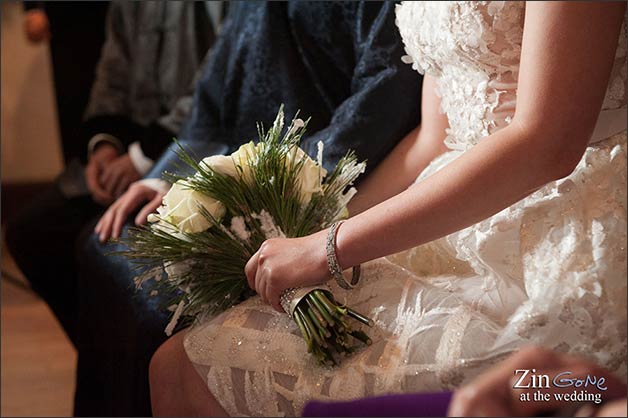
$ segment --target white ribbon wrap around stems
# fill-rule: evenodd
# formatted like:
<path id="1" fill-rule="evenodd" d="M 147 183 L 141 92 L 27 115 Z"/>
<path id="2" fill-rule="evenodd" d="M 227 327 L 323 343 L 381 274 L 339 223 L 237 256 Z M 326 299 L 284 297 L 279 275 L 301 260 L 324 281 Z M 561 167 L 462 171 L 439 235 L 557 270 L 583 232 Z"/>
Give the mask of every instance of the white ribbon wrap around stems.
<path id="1" fill-rule="evenodd" d="M 280 301 L 282 307 L 289 317 L 293 319 L 293 314 L 297 306 L 302 299 L 313 290 L 321 290 L 327 292 L 331 292 L 331 289 L 326 285 L 317 285 L 315 286 L 311 286 L 299 288 L 291 288 L 287 289 L 281 294 Z"/>

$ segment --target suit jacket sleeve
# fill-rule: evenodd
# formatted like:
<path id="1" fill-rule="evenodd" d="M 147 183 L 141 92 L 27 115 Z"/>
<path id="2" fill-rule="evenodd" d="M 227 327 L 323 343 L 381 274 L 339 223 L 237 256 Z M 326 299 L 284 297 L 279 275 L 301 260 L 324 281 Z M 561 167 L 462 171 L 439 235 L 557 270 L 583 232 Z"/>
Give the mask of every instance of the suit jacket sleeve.
<path id="1" fill-rule="evenodd" d="M 131 78 L 129 73 L 130 67 L 129 35 L 126 31 L 124 14 L 120 3 L 112 1 L 108 13 L 106 27 L 106 38 L 96 70 L 96 74 L 85 115 L 85 120 L 83 126 L 83 136 L 87 142 L 94 134 L 105 133 L 116 137 L 126 148 L 132 138 L 138 138 L 142 132 L 142 127 L 126 116 L 130 113 L 128 98 Z"/>
<path id="2" fill-rule="evenodd" d="M 377 165 L 411 129 L 417 126 L 420 120 L 420 95 L 422 83 L 422 77 L 401 61 L 403 46 L 394 21 L 394 2 L 362 2 L 356 15 L 354 46 L 356 53 L 356 63 L 351 83 L 351 94 L 335 111 L 328 127 L 305 139 L 301 146 L 312 156 L 316 155 L 318 141 L 324 142 L 324 165 L 330 170 L 349 149 L 355 150 L 359 160 L 367 160 L 367 171 Z"/>
<path id="3" fill-rule="evenodd" d="M 187 94 L 179 98 L 168 114 L 165 114 L 145 128 L 140 138 L 140 143 L 142 151 L 147 157 L 153 160 L 158 159 L 161 155 L 173 142 L 173 138 L 180 133 L 194 106 L 194 94 L 196 85 L 197 85 L 207 63 L 210 50 L 205 55 L 205 56 L 191 83 Z"/>

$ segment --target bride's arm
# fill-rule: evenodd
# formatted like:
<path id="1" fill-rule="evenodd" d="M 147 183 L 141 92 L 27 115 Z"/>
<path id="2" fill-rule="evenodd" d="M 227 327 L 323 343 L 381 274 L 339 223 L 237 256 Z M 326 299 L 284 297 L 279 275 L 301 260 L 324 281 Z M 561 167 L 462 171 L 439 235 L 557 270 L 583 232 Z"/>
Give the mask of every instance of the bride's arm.
<path id="1" fill-rule="evenodd" d="M 494 214 L 516 202 L 541 186 L 571 173 L 581 158 L 594 127 L 605 93 L 612 66 L 625 7 L 624 2 L 527 2 L 518 87 L 517 110 L 510 125 L 486 138 L 473 148 L 433 175 L 403 192 L 348 220 L 339 228 L 337 238 L 337 256 L 342 267 L 349 267 L 433 240 L 471 225 Z M 328 279 L 325 251 L 325 231 L 304 238 L 267 241 L 249 261 L 246 271 L 249 282 L 263 298 L 279 309 L 278 296 L 285 288 L 319 283 Z"/>
<path id="2" fill-rule="evenodd" d="M 349 205 L 349 211 L 353 216 L 407 189 L 434 158 L 447 150 L 444 144 L 448 123 L 446 115 L 440 112 L 440 99 L 436 93 L 436 85 L 435 80 L 432 76 L 426 75 L 423 80 L 422 93 L 422 120 L 421 125 L 411 131 L 359 186 L 358 192 Z"/>
<path id="3" fill-rule="evenodd" d="M 351 266 L 433 240 L 471 225 L 494 214 L 521 199 L 542 185 L 570 174 L 581 158 L 593 129 L 604 97 L 612 66 L 625 7 L 625 3 L 527 2 L 526 8 L 516 112 L 511 125 L 488 137 L 442 170 L 404 192 L 349 220 L 339 230 L 337 240 L 339 261 L 344 266 Z"/>

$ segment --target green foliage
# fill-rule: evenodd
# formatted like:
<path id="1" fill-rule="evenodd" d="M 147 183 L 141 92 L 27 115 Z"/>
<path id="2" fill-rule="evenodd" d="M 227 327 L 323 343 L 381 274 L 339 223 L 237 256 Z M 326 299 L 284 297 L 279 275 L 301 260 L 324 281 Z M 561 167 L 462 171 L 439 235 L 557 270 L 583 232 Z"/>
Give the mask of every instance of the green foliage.
<path id="1" fill-rule="evenodd" d="M 307 204 L 302 204 L 300 199 L 299 178 L 305 160 L 293 159 L 288 162 L 287 155 L 299 145 L 308 124 L 295 118 L 284 133 L 282 107 L 268 132 L 258 123 L 259 152 L 248 159 L 247 164 L 252 169 L 248 178 L 237 163 L 238 176 L 233 177 L 219 173 L 206 164 L 199 162 L 179 144 L 178 156 L 183 163 L 197 172 L 189 178 L 166 172 L 165 177 L 172 183 L 183 180 L 189 188 L 222 202 L 227 210 L 222 220 L 215 219 L 202 207 L 198 208 L 212 227 L 200 233 L 185 233 L 177 230 L 173 224 L 158 228 L 154 225 L 130 228 L 127 237 L 120 240 L 129 248 L 121 254 L 132 260 L 139 268 L 141 282 L 161 266 L 179 266 L 176 270 L 170 269 L 168 279 L 156 282 L 160 292 L 171 295 L 170 305 L 184 300 L 183 319 L 216 314 L 252 295 L 244 273 L 245 264 L 269 236 L 259 215 L 267 213 L 286 238 L 308 235 L 331 225 L 341 214 L 347 203 L 346 190 L 364 170 L 365 163 L 358 163 L 354 153 L 349 152 L 323 180 L 321 193 L 314 194 Z M 294 316 L 307 341 L 315 338 L 304 332 L 316 325 L 305 307 Z M 249 234 L 248 240 L 238 236 L 231 228 L 231 221 L 236 217 L 242 218 Z M 324 362 L 331 361 L 326 355 Z"/>

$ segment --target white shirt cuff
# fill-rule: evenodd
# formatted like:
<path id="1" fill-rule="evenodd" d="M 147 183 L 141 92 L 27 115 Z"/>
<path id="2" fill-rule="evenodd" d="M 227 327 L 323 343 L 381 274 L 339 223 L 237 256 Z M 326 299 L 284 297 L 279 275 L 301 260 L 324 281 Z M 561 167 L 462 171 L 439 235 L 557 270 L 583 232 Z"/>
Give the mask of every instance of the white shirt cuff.
<path id="1" fill-rule="evenodd" d="M 121 141 L 117 138 L 111 135 L 104 133 L 98 133 L 92 137 L 88 143 L 88 159 L 94 151 L 97 145 L 102 142 L 107 142 L 115 146 L 120 154 L 124 153 L 124 146 Z"/>
<path id="2" fill-rule="evenodd" d="M 149 178 L 143 179 L 138 181 L 137 183 L 142 184 L 160 193 L 165 194 L 169 191 L 171 187 L 170 183 L 164 180 L 156 178 Z"/>
<path id="3" fill-rule="evenodd" d="M 143 176 L 153 167 L 154 161 L 144 155 L 141 148 L 140 143 L 137 141 L 130 144 L 128 149 L 128 153 L 132 163 L 139 174 Z"/>

